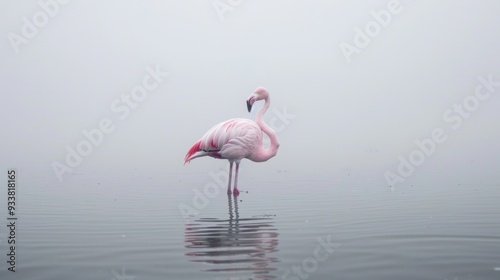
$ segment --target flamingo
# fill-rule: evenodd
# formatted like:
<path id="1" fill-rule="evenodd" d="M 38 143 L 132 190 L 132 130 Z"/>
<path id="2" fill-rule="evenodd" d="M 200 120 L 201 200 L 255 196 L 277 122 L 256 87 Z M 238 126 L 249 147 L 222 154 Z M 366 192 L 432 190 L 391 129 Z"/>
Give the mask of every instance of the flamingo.
<path id="1" fill-rule="evenodd" d="M 263 116 L 270 105 L 270 97 L 268 91 L 262 87 L 257 87 L 253 93 L 246 100 L 248 112 L 250 112 L 254 103 L 261 100 L 265 101 L 264 106 L 257 112 L 255 121 L 248 119 L 236 118 L 224 121 L 214 126 L 199 140 L 190 148 L 185 157 L 184 164 L 185 164 L 196 158 L 201 157 L 208 156 L 219 159 L 226 159 L 230 162 L 229 171 L 227 193 L 231 195 L 231 185 L 233 162 L 236 165 L 234 182 L 233 195 L 238 196 L 239 192 L 237 185 L 238 180 L 239 166 L 242 159 L 245 158 L 255 162 L 263 162 L 275 156 L 279 147 L 279 141 L 274 130 L 263 121 Z M 267 148 L 263 146 L 263 132 L 270 138 L 270 144 Z"/>

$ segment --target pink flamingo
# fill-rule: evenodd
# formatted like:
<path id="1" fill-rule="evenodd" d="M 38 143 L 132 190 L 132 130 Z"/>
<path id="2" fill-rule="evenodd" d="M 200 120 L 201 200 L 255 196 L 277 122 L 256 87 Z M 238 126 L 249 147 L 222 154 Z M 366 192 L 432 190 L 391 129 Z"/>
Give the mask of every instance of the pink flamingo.
<path id="1" fill-rule="evenodd" d="M 238 118 L 228 120 L 220 123 L 211 128 L 204 136 L 191 147 L 185 157 L 185 164 L 196 158 L 206 156 L 221 159 L 226 159 L 230 162 L 227 194 L 231 194 L 231 182 L 233 163 L 236 163 L 233 193 L 236 197 L 239 193 L 237 186 L 239 167 L 240 161 L 244 158 L 257 162 L 263 162 L 275 156 L 279 147 L 279 141 L 274 130 L 265 123 L 262 118 L 264 114 L 270 106 L 270 99 L 268 91 L 262 87 L 258 87 L 248 98 L 246 102 L 249 113 L 253 105 L 256 101 L 265 100 L 265 104 L 257 113 L 255 121 Z M 262 144 L 263 132 L 267 134 L 270 139 L 270 146 L 266 148 Z"/>

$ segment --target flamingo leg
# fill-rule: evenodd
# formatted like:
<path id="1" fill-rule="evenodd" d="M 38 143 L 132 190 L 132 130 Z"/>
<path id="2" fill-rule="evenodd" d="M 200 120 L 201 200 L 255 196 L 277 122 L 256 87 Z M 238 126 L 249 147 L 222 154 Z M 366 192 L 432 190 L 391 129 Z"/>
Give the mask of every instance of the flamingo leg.
<path id="1" fill-rule="evenodd" d="M 240 162 L 236 162 L 235 175 L 235 181 L 233 190 L 233 194 L 236 196 L 240 195 L 239 194 L 239 191 L 237 187 L 238 178 L 239 166 Z"/>
<path id="2" fill-rule="evenodd" d="M 231 188 L 232 172 L 233 163 L 234 162 L 230 161 L 229 174 L 228 179 L 228 183 L 227 194 L 231 194 Z"/>

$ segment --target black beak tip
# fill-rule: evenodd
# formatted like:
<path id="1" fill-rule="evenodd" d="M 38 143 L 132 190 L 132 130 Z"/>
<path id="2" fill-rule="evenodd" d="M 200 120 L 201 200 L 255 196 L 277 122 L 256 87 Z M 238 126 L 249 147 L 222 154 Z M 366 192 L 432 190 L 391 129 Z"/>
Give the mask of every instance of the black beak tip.
<path id="1" fill-rule="evenodd" d="M 251 111 L 252 106 L 248 100 L 246 101 L 247 105 L 248 112 L 252 112 Z"/>

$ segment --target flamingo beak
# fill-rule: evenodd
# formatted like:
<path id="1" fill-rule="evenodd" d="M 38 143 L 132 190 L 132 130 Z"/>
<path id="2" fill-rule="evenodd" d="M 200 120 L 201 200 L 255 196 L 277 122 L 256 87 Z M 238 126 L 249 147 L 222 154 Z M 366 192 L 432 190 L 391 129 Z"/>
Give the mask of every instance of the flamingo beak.
<path id="1" fill-rule="evenodd" d="M 248 100 L 246 101 L 247 105 L 248 112 L 251 112 L 252 106 L 251 102 Z"/>
<path id="2" fill-rule="evenodd" d="M 255 102 L 256 98 L 255 94 L 252 94 L 247 100 L 247 102 L 246 100 L 248 112 L 251 112 L 252 107 Z"/>

